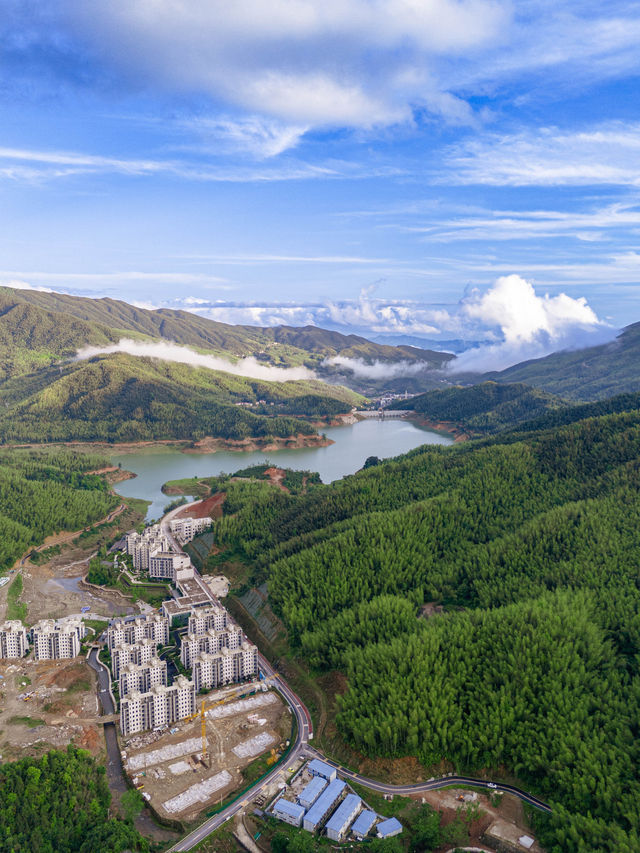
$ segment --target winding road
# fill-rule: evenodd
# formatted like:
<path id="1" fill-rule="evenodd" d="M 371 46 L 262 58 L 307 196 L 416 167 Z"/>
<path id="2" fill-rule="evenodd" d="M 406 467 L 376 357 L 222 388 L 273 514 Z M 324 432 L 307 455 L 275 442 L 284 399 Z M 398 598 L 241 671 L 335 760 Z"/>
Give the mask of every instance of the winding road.
<path id="1" fill-rule="evenodd" d="M 205 821 L 198 827 L 171 847 L 169 853 L 191 850 L 228 820 L 238 813 L 260 794 L 262 790 L 275 780 L 282 771 L 283 762 L 289 765 L 302 757 L 317 757 L 336 768 L 341 777 L 381 794 L 406 796 L 458 785 L 467 785 L 492 790 L 499 790 L 513 795 L 540 811 L 551 813 L 550 806 L 538 798 L 514 786 L 472 777 L 453 775 L 433 778 L 425 782 L 407 785 L 392 785 L 368 778 L 345 768 L 329 759 L 310 745 L 313 735 L 313 725 L 310 713 L 300 698 L 274 669 L 263 655 L 258 654 L 259 669 L 266 678 L 271 678 L 273 686 L 281 695 L 295 717 L 297 733 L 296 738 L 285 757 L 265 776 L 226 807 Z M 106 714 L 113 714 L 113 702 L 109 692 L 109 673 L 97 659 L 97 650 L 93 649 L 89 656 L 89 663 L 97 672 L 100 685 L 100 694 Z M 192 504 L 179 506 L 161 520 L 162 529 L 177 552 L 182 550 L 170 531 L 169 522 L 177 512 Z M 195 579 L 215 604 L 220 604 L 207 585 L 195 570 Z M 113 745 L 107 741 L 107 748 L 111 765 Z"/>

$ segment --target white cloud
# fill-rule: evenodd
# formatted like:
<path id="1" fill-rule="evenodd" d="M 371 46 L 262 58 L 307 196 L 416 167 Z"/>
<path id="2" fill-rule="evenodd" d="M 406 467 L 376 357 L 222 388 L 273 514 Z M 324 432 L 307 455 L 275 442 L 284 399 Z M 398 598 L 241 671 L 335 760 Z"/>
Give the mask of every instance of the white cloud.
<path id="1" fill-rule="evenodd" d="M 426 367 L 425 363 L 410 361 L 387 362 L 377 361 L 368 363 L 363 360 L 338 356 L 323 360 L 323 364 L 327 366 L 341 368 L 353 373 L 356 377 L 373 380 L 394 378 L 414 375 L 424 371 Z"/>
<path id="2" fill-rule="evenodd" d="M 476 291 L 460 302 L 460 315 L 484 329 L 498 334 L 501 342 L 465 352 L 450 365 L 454 372 L 497 370 L 521 361 L 542 356 L 560 349 L 583 347 L 598 342 L 603 336 L 612 337 L 613 331 L 600 321 L 584 298 L 575 299 L 565 294 L 538 296 L 530 283 L 516 274 L 499 278 L 492 288 L 483 293 Z"/>
<path id="3" fill-rule="evenodd" d="M 181 122 L 182 126 L 192 132 L 198 133 L 206 143 L 216 142 L 215 150 L 207 149 L 212 153 L 218 154 L 222 151 L 244 150 L 260 158 L 274 157 L 287 150 L 295 147 L 308 129 L 308 125 L 293 125 L 255 115 L 235 118 L 229 116 L 209 117 L 201 117 Z"/>
<path id="4" fill-rule="evenodd" d="M 640 156 L 640 123 L 624 123 L 612 122 L 577 131 L 567 131 L 552 127 L 536 129 L 515 134 L 485 136 L 466 142 L 452 150 L 447 159 L 448 172 L 442 180 L 448 183 L 489 185 L 496 186 L 610 185 L 640 186 L 640 174 L 638 167 Z"/>
<path id="5" fill-rule="evenodd" d="M 640 207 L 635 202 L 615 202 L 588 212 L 549 210 L 491 210 L 471 211 L 467 214 L 448 219 L 441 218 L 423 226 L 398 226 L 399 230 L 423 234 L 429 241 L 448 242 L 464 240 L 495 241 L 537 239 L 570 236 L 585 242 L 598 242 L 607 238 L 606 232 L 612 231 L 617 238 L 624 229 L 640 228 Z"/>
<path id="6" fill-rule="evenodd" d="M 152 358 L 220 371 L 254 379 L 270 381 L 285 381 L 317 378 L 314 372 L 305 367 L 281 368 L 264 365 L 251 356 L 232 362 L 225 359 L 199 353 L 191 349 L 168 342 L 156 343 L 148 343 L 126 339 L 122 339 L 116 344 L 104 347 L 84 347 L 77 351 L 76 359 L 84 360 L 95 356 L 116 353 L 125 353 L 133 356 Z"/>
<path id="7" fill-rule="evenodd" d="M 250 0 L 210 0 L 206 3 L 177 3 L 166 0 L 117 0 L 88 7 L 84 0 L 66 0 L 67 21 L 83 39 L 89 41 L 108 67 L 115 67 L 135 85 L 159 86 L 168 90 L 204 93 L 230 106 L 270 117 L 294 127 L 335 125 L 366 128 L 410 120 L 414 105 L 456 122 L 468 120 L 472 110 L 441 81 L 435 67 L 439 57 L 459 57 L 464 59 L 504 38 L 510 27 L 510 6 L 503 0 Z M 289 143 L 295 145 L 299 136 L 294 132 Z M 277 149 L 287 142 L 281 137 Z"/>
<path id="8" fill-rule="evenodd" d="M 36 182 L 71 177 L 75 175 L 106 174 L 118 174 L 130 177 L 145 177 L 162 175 L 196 182 L 245 183 L 260 183 L 345 177 L 356 179 L 375 174 L 393 174 L 398 170 L 384 168 L 368 170 L 356 163 L 340 162 L 313 164 L 293 161 L 274 166 L 259 163 L 256 167 L 226 166 L 213 167 L 185 159 L 135 159 L 100 156 L 92 153 L 0 147 L 0 161 L 9 164 L 0 168 L 0 176 L 10 180 Z"/>
<path id="9" fill-rule="evenodd" d="M 2 281 L 1 284 L 6 287 L 19 290 L 30 290 L 50 293 L 55 292 L 46 286 L 33 285 L 23 280 L 19 280 L 11 279 L 13 280 Z"/>

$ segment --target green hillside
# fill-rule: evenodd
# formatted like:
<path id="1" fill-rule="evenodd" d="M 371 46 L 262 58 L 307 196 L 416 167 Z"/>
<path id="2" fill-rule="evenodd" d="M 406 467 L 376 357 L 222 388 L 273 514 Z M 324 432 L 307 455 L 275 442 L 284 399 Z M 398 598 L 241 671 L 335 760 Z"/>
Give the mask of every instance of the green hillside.
<path id="1" fill-rule="evenodd" d="M 234 492 L 233 511 L 216 524 L 216 541 L 235 555 L 244 554 L 256 583 L 267 578 L 271 605 L 287 625 L 291 646 L 301 665 L 311 663 L 318 672 L 335 667 L 347 675 L 348 690 L 340 699 L 336 724 L 344 740 L 364 756 L 417 756 L 425 765 L 424 777 L 437 768 L 518 778 L 524 786 L 551 802 L 554 815 L 535 817 L 540 841 L 548 851 L 631 853 L 640 849 L 640 739 L 637 732 L 640 709 L 640 409 L 577 421 L 556 429 L 512 433 L 446 448 L 428 446 L 301 496 L 253 490 L 242 503 Z M 444 604 L 444 614 L 416 618 L 427 601 Z"/>
<path id="2" fill-rule="evenodd" d="M 252 355 L 267 363 L 286 366 L 304 364 L 319 369 L 323 359 L 338 355 L 370 361 L 400 361 L 421 362 L 428 366 L 438 367 L 450 359 L 451 355 L 410 347 L 397 347 L 374 343 L 356 335 L 345 335 L 311 326 L 296 328 L 283 326 L 266 328 L 219 323 L 189 312 L 169 309 L 147 310 L 111 298 L 91 299 L 67 295 L 0 287 L 0 354 L 5 344 L 28 352 L 35 350 L 40 353 L 39 359 L 46 362 L 45 356 L 73 355 L 79 347 L 89 344 L 100 345 L 128 337 L 166 340 L 203 351 L 237 358 Z M 43 329 L 36 337 L 33 333 L 34 327 Z M 34 360 L 21 356 L 28 365 Z M 21 316 L 26 314 L 30 318 L 26 321 Z"/>
<path id="3" fill-rule="evenodd" d="M 491 434 L 530 420 L 549 411 L 564 410 L 569 404 L 555 396 L 521 383 L 500 384 L 493 382 L 485 382 L 471 387 L 457 387 L 429 392 L 410 399 L 398 401 L 389 408 L 409 409 L 433 421 L 450 421 L 463 426 L 472 433 Z"/>
<path id="4" fill-rule="evenodd" d="M 614 342 L 575 351 L 554 353 L 546 357 L 517 364 L 498 373 L 487 374 L 484 378 L 507 383 L 524 383 L 558 395 L 568 400 L 581 401 L 601 400 L 617 394 L 640 391 L 640 323 L 635 323 L 625 328 Z"/>
<path id="5" fill-rule="evenodd" d="M 317 381 L 276 383 L 253 380 L 207 369 L 120 354 L 113 354 L 73 363 L 62 368 L 51 367 L 26 377 L 16 377 L 0 385 L 0 397 L 6 406 L 0 411 L 0 436 L 4 442 L 40 442 L 78 440 L 128 441 L 162 439 L 198 439 L 208 436 L 234 439 L 316 433 L 315 429 L 306 421 L 291 416 L 313 417 L 347 411 L 362 399 L 340 386 L 329 386 Z"/>
<path id="6" fill-rule="evenodd" d="M 108 463 L 100 457 L 63 450 L 6 450 L 0 450 L 0 572 L 5 572 L 29 547 L 40 545 L 47 536 L 62 530 L 78 531 L 90 523 L 103 518 L 118 505 L 119 499 L 110 493 L 103 478 L 82 472 L 102 467 Z"/>

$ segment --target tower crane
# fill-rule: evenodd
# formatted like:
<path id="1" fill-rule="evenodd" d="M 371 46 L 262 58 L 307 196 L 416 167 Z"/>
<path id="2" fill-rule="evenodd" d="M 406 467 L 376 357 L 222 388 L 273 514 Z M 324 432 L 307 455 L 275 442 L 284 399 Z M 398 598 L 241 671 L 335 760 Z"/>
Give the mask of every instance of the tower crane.
<path id="1" fill-rule="evenodd" d="M 208 747 L 208 741 L 206 729 L 206 712 L 214 708 L 228 703 L 247 692 L 247 685 L 243 685 L 224 697 L 214 702 L 207 703 L 203 698 L 201 702 L 200 709 L 193 714 L 185 718 L 185 722 L 191 722 L 200 716 L 201 726 L 202 754 L 202 762 L 205 766 L 209 766 L 210 757 Z M 260 688 L 263 685 L 268 688 L 275 679 L 270 677 L 260 681 Z"/>

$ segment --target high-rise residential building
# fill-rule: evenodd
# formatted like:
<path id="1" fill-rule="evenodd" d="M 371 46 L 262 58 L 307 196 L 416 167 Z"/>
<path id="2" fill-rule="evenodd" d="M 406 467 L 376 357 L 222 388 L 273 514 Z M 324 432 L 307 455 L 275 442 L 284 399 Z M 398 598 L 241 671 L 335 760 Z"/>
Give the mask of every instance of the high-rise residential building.
<path id="1" fill-rule="evenodd" d="M 145 693 L 135 692 L 121 698 L 120 709 L 120 721 L 122 734 L 126 736 L 149 729 L 159 729 L 184 719 L 196 713 L 196 690 L 193 682 L 180 675 L 171 686 L 157 685 Z"/>
<path id="2" fill-rule="evenodd" d="M 178 518 L 171 521 L 170 526 L 171 531 L 181 544 L 191 541 L 195 536 L 210 528 L 212 524 L 212 518 Z"/>
<path id="3" fill-rule="evenodd" d="M 134 644 L 146 639 L 151 639 L 158 645 L 166 645 L 169 640 L 169 621 L 167 617 L 154 612 L 145 615 L 112 620 L 107 631 L 107 644 L 110 651 L 116 646 L 123 644 Z"/>
<path id="4" fill-rule="evenodd" d="M 157 643 L 151 639 L 144 639 L 136 643 L 132 644 L 125 643 L 115 646 L 111 650 L 111 666 L 113 678 L 119 680 L 120 671 L 129 664 L 134 664 L 139 666 L 147 663 L 156 656 L 157 650 Z"/>
<path id="5" fill-rule="evenodd" d="M 134 692 L 147 693 L 154 687 L 158 685 L 168 686 L 167 671 L 167 662 L 154 657 L 144 664 L 129 663 L 120 670 L 118 682 L 119 688 L 119 694 L 121 698 Z"/>
<path id="6" fill-rule="evenodd" d="M 243 637 L 240 627 L 230 625 L 226 628 L 218 631 L 211 629 L 203 634 L 197 634 L 189 633 L 182 637 L 181 644 L 181 662 L 186 668 L 190 668 L 195 657 L 202 652 L 213 654 L 218 652 L 225 648 L 234 650 L 240 647 Z"/>
<path id="7" fill-rule="evenodd" d="M 191 571 L 189 576 L 193 576 L 191 561 L 188 555 L 171 552 L 167 550 L 163 551 L 158 550 L 150 553 L 149 558 L 148 572 L 150 578 L 156 578 L 165 579 L 175 582 L 179 574 Z"/>
<path id="8" fill-rule="evenodd" d="M 228 613 L 226 609 L 222 607 L 214 605 L 193 610 L 189 616 L 187 628 L 187 633 L 192 634 L 204 634 L 210 630 L 220 631 L 227 627 L 228 623 Z"/>
<path id="9" fill-rule="evenodd" d="M 86 630 L 82 620 L 72 617 L 68 617 L 56 621 L 49 619 L 40 620 L 32 629 L 32 636 L 35 660 L 65 659 L 77 656 L 80 652 L 81 640 L 85 637 Z"/>
<path id="10" fill-rule="evenodd" d="M 0 627 L 0 658 L 5 659 L 18 659 L 24 656 L 29 648 L 29 641 L 26 627 L 18 620 L 7 620 Z"/>
<path id="11" fill-rule="evenodd" d="M 224 648 L 213 654 L 202 652 L 194 659 L 192 666 L 192 676 L 196 691 L 205 688 L 216 688 L 231 683 L 240 682 L 258 674 L 257 647 L 250 643 L 244 641 L 239 648 L 235 649 Z"/>

